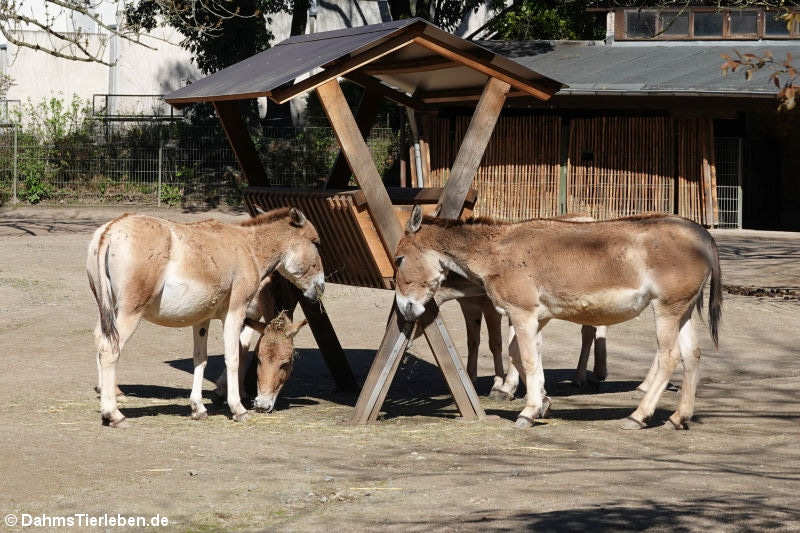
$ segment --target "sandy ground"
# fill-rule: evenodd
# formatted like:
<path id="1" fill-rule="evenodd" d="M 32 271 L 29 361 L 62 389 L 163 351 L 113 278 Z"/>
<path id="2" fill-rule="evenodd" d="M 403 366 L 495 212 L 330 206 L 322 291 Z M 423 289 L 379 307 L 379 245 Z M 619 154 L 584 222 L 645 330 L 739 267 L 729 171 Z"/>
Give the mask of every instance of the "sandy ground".
<path id="1" fill-rule="evenodd" d="M 168 531 L 385 529 L 396 530 L 690 530 L 800 530 L 800 384 L 799 301 L 780 298 L 725 295 L 720 350 L 714 351 L 705 330 L 700 335 L 704 356 L 696 419 L 688 431 L 678 432 L 661 426 L 678 400 L 675 390 L 665 392 L 652 428 L 629 433 L 618 430 L 618 420 L 633 411 L 641 395 L 634 389 L 645 374 L 656 347 L 651 313 L 609 330 L 609 380 L 594 390 L 578 391 L 569 384 L 580 345 L 578 325 L 552 322 L 545 331 L 545 363 L 548 390 L 554 400 L 551 417 L 529 430 L 516 430 L 511 423 L 524 403 L 483 400 L 488 420 L 460 422 L 424 341 L 417 341 L 406 355 L 379 424 L 360 427 L 346 425 L 355 397 L 336 392 L 308 330 L 297 336 L 300 359 L 275 412 L 240 425 L 230 420 L 227 410 L 211 403 L 213 380 L 222 368 L 221 326 L 211 326 L 206 394 L 211 416 L 203 422 L 190 421 L 191 331 L 142 324 L 122 354 L 119 383 L 128 397 L 121 409 L 132 423 L 126 431 L 100 427 L 92 333 L 97 314 L 84 273 L 86 244 L 94 227 L 119 213 L 113 210 L 21 209 L 0 212 L 0 348 L 5 370 L 0 376 L 0 514 L 33 515 L 114 514 L 168 517 Z M 724 283 L 751 286 L 800 286 L 800 238 L 797 234 L 716 232 L 722 250 Z M 364 377 L 381 336 L 392 293 L 329 285 L 329 312 L 357 375 Z M 442 312 L 460 351 L 465 354 L 465 334 L 456 304 L 448 303 Z M 492 364 L 485 342 L 481 349 L 479 393 L 487 393 Z M 162 210 L 169 219 L 194 220 L 208 215 Z M 215 217 L 231 219 L 243 214 L 216 212 Z M 21 530 L 6 523 L 0 530 Z"/>

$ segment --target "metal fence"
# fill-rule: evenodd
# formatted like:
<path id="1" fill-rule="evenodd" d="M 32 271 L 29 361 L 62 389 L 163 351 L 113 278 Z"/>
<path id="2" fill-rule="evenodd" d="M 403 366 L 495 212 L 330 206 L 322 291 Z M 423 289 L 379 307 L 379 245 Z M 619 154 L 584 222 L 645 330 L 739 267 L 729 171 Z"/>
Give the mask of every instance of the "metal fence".
<path id="1" fill-rule="evenodd" d="M 717 186 L 718 228 L 742 228 L 742 138 L 716 138 L 715 143 L 715 155 Z"/>
<path id="2" fill-rule="evenodd" d="M 238 205 L 241 201 L 241 190 L 246 185 L 240 177 L 238 164 L 221 128 L 217 125 L 193 126 L 180 121 L 172 122 L 157 121 L 115 122 L 97 122 L 90 134 L 44 143 L 27 134 L 14 124 L 0 125 L 0 204 L 13 201 L 67 205 L 102 205 L 111 204 L 213 206 L 223 203 Z M 327 174 L 338 152 L 338 144 L 331 129 L 324 127 L 268 128 L 254 136 L 254 141 L 269 179 L 273 185 L 315 189 Z M 380 172 L 389 167 L 399 154 L 399 135 L 388 128 L 374 128 L 368 142 Z"/>

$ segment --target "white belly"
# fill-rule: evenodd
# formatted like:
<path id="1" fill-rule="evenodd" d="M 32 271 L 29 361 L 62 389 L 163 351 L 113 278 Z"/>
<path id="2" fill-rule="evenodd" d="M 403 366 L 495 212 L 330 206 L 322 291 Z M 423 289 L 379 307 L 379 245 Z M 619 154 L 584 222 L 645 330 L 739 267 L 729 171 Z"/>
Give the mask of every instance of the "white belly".
<path id="1" fill-rule="evenodd" d="M 617 288 L 603 290 L 568 298 L 556 298 L 543 295 L 542 300 L 552 317 L 589 325 L 611 325 L 629 320 L 639 315 L 650 302 L 652 295 L 649 286 L 642 286 L 638 288 Z"/>
<path id="2" fill-rule="evenodd" d="M 145 312 L 145 318 L 154 323 L 165 326 L 176 327 L 182 327 L 191 325 L 200 321 L 219 317 L 220 311 L 227 302 L 229 293 L 213 286 L 173 274 L 166 275 L 160 297 L 155 299 Z"/>

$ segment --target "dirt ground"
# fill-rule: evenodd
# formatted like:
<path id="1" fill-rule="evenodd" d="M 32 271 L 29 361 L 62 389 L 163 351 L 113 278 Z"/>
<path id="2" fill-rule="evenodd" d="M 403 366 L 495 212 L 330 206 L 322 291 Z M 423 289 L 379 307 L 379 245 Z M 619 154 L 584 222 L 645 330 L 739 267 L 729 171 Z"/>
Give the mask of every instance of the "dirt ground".
<path id="1" fill-rule="evenodd" d="M 385 529 L 401 531 L 460 530 L 707 530 L 711 531 L 800 530 L 800 332 L 800 302 L 789 297 L 725 294 L 720 349 L 715 352 L 706 331 L 699 332 L 704 355 L 696 418 L 689 431 L 675 431 L 662 425 L 677 403 L 678 392 L 667 390 L 650 429 L 631 432 L 618 430 L 618 420 L 633 411 L 641 396 L 634 388 L 644 376 L 656 349 L 651 312 L 609 331 L 609 380 L 595 389 L 580 392 L 569 383 L 580 346 L 579 325 L 553 321 L 545 331 L 544 365 L 553 406 L 550 417 L 529 430 L 515 430 L 512 422 L 524 403 L 481 399 L 489 417 L 476 423 L 460 421 L 424 341 L 416 341 L 405 357 L 380 422 L 367 426 L 346 425 L 355 397 L 336 392 L 308 330 L 298 335 L 299 361 L 275 411 L 238 425 L 223 407 L 212 404 L 212 381 L 222 369 L 221 326 L 211 326 L 206 391 L 211 417 L 201 422 L 190 421 L 191 331 L 142 324 L 121 356 L 120 384 L 127 397 L 121 409 L 132 425 L 123 431 L 100 427 L 92 333 L 97 314 L 84 273 L 86 246 L 92 230 L 118 210 L 26 209 L 0 211 L 0 349 L 4 370 L 0 382 L 0 514 L 65 516 L 77 513 L 168 517 L 168 531 Z M 800 287 L 800 234 L 716 232 L 721 247 L 724 283 L 749 287 Z M 328 310 L 356 374 L 363 378 L 381 337 L 392 293 L 330 285 Z M 465 354 L 465 333 L 457 305 L 448 302 L 442 311 L 459 350 Z M 479 394 L 487 393 L 492 362 L 485 341 L 481 348 Z M 168 218 L 193 221 L 208 214 L 161 211 Z M 229 219 L 245 215 L 216 212 L 213 216 Z M 0 530 L 22 530 L 6 522 Z"/>

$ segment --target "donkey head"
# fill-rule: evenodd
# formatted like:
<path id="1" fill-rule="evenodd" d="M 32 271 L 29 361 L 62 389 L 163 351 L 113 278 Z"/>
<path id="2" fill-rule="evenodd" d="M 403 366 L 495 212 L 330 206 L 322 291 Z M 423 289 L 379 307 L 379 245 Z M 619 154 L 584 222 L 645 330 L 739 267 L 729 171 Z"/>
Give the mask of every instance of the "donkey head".
<path id="1" fill-rule="evenodd" d="M 423 246 L 419 241 L 417 234 L 422 224 L 422 212 L 419 206 L 415 206 L 407 225 L 405 235 L 398 244 L 395 255 L 396 274 L 395 278 L 396 294 L 396 303 L 401 314 L 408 320 L 415 320 L 424 313 L 426 303 L 432 298 L 446 276 L 448 271 L 439 254 Z"/>
<path id="2" fill-rule="evenodd" d="M 289 211 L 290 225 L 293 231 L 287 236 L 286 248 L 278 268 L 279 272 L 302 291 L 305 297 L 316 301 L 324 292 L 324 275 L 322 261 L 319 252 L 320 238 L 313 225 L 300 210 L 292 207 Z"/>
<path id="3" fill-rule="evenodd" d="M 270 322 L 265 324 L 247 319 L 245 324 L 262 333 L 256 349 L 258 359 L 257 374 L 257 388 L 258 394 L 254 401 L 254 408 L 258 411 L 272 412 L 278 395 L 291 373 L 295 356 L 293 338 L 306 323 L 306 319 L 293 324 L 284 310 Z"/>

